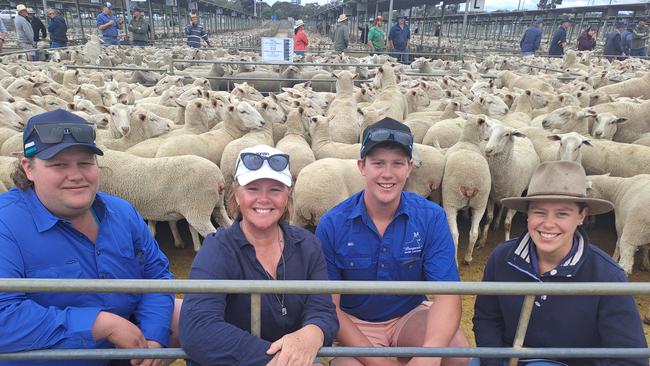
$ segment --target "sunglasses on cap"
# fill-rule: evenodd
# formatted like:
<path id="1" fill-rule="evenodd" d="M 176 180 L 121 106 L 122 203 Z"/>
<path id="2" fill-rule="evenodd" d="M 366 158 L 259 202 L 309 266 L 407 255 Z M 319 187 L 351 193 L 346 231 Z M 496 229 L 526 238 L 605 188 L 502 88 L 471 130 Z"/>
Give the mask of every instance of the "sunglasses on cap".
<path id="1" fill-rule="evenodd" d="M 362 144 L 365 145 L 369 142 L 374 142 L 393 141 L 406 146 L 411 146 L 414 142 L 412 134 L 404 131 L 400 131 L 380 128 L 373 130 L 367 134 Z"/>
<path id="2" fill-rule="evenodd" d="M 284 170 L 288 167 L 289 163 L 289 155 L 285 154 L 276 154 L 268 156 L 263 156 L 259 154 L 255 153 L 241 153 L 240 160 L 244 166 L 248 169 L 252 171 L 258 170 L 263 166 L 264 161 L 268 161 L 268 165 L 274 170 L 280 172 Z M 237 172 L 238 165 L 235 170 Z"/>
<path id="3" fill-rule="evenodd" d="M 94 126 L 90 124 L 68 123 L 61 123 L 57 124 L 48 124 L 36 125 L 28 135 L 29 137 L 35 132 L 38 136 L 41 142 L 49 144 L 59 143 L 63 141 L 65 135 L 70 135 L 78 142 L 91 144 L 95 142 L 96 134 Z"/>

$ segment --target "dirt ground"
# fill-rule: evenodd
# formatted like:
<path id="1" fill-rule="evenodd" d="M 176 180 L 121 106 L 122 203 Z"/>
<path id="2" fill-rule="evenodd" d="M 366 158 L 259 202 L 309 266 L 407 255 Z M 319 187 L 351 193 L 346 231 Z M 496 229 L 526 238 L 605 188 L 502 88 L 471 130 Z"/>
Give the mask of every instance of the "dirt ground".
<path id="1" fill-rule="evenodd" d="M 169 258 L 172 266 L 172 270 L 176 278 L 187 278 L 190 266 L 195 254 L 192 248 L 190 235 L 184 222 L 179 226 L 187 247 L 183 249 L 174 248 L 167 223 L 159 223 L 157 228 L 158 232 L 157 239 L 163 250 Z M 489 255 L 494 247 L 504 239 L 503 229 L 496 232 L 491 231 L 485 248 L 475 251 L 471 265 L 461 265 L 460 270 L 462 281 L 481 281 L 483 269 Z M 587 230 L 591 241 L 597 244 L 608 253 L 613 253 L 616 237 L 613 214 L 598 216 L 595 227 Z M 472 319 L 475 296 L 463 296 L 463 306 L 462 327 L 471 342 L 474 346 L 471 317 Z M 467 247 L 468 233 L 468 223 L 461 217 L 460 222 L 461 233 L 458 258 L 460 263 Z M 638 282 L 650 280 L 650 272 L 640 271 L 639 256 L 637 256 L 637 264 L 629 281 Z M 513 225 L 512 235 L 516 237 L 525 227 L 525 218 L 518 214 L 515 218 Z M 640 296 L 636 299 L 642 318 L 650 306 L 650 297 Z M 650 326 L 644 324 L 645 337 L 650 340 Z"/>

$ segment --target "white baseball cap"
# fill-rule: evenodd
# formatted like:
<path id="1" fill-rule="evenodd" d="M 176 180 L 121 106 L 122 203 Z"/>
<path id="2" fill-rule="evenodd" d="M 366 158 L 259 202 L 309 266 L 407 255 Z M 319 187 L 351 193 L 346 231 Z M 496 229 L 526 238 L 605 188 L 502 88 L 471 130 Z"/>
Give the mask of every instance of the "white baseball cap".
<path id="1" fill-rule="evenodd" d="M 288 155 L 277 149 L 266 145 L 257 145 L 252 147 L 241 150 L 238 156 L 235 168 L 235 178 L 240 185 L 244 186 L 258 179 L 273 179 L 289 187 L 292 185 L 292 177 L 289 166 L 289 159 Z M 254 169 L 249 168 L 251 162 L 260 168 Z M 275 170 L 279 167 L 283 168 L 280 170 Z M 260 159 L 262 161 L 260 166 L 259 163 Z M 274 165 L 276 169 L 270 166 Z"/>

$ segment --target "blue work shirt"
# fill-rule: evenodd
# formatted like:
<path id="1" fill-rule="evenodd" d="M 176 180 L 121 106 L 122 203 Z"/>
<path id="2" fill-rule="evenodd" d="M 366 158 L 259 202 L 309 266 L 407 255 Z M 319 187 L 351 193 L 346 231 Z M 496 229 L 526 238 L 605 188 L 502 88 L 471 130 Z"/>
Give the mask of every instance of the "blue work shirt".
<path id="1" fill-rule="evenodd" d="M 118 25 L 118 20 L 116 16 L 111 14 L 112 15 L 106 15 L 101 11 L 96 18 L 96 26 L 98 27 L 107 23 L 112 20 L 113 24 L 105 29 L 101 30 L 102 36 L 107 37 L 118 37 L 119 32 Z"/>
<path id="2" fill-rule="evenodd" d="M 389 40 L 393 41 L 393 45 L 396 50 L 407 50 L 407 43 L 410 38 L 410 31 L 409 27 L 405 23 L 403 29 L 399 26 L 399 22 L 390 28 L 389 36 Z"/>
<path id="3" fill-rule="evenodd" d="M 187 294 L 184 298 L 180 319 L 180 338 L 182 347 L 194 362 L 204 365 L 228 365 L 251 366 L 266 365 L 273 358 L 265 353 L 272 342 L 309 324 L 317 325 L 324 332 L 324 345 L 330 345 L 339 330 L 335 307 L 330 294 L 306 295 L 280 295 L 266 294 L 261 296 L 261 338 L 251 335 L 250 294 Z M 268 275 L 256 257 L 255 248 L 247 240 L 240 228 L 241 221 L 237 221 L 230 226 L 206 237 L 200 250 L 197 254 L 190 270 L 190 279 L 212 280 L 219 279 L 244 280 L 270 280 Z M 306 230 L 281 223 L 285 245 L 283 252 L 284 260 L 278 262 L 276 278 L 282 280 L 327 280 L 326 264 L 317 238 Z M 283 316 L 282 303 L 287 311 Z"/>
<path id="4" fill-rule="evenodd" d="M 15 188 L 0 196 L 0 278 L 27 278 L 74 279 L 172 279 L 168 260 L 160 250 L 142 218 L 127 201 L 99 192 L 92 206 L 99 223 L 98 237 L 95 243 L 73 227 L 70 222 L 53 215 L 41 202 L 33 190 L 21 191 Z M 99 311 L 108 311 L 129 320 L 132 316 L 146 338 L 167 346 L 174 303 L 173 295 L 163 294 L 58 293 L 0 292 L 0 353 L 40 349 L 113 348 L 107 340 L 93 341 L 92 328 Z M 82 361 L 52 361 L 39 363 L 39 365 L 106 365 L 109 361 L 86 360 Z M 4 361 L 0 365 L 23 365 L 24 363 Z"/>
<path id="5" fill-rule="evenodd" d="M 554 31 L 552 39 L 549 48 L 549 55 L 554 56 L 559 56 L 564 55 L 564 48 L 559 46 L 561 43 L 565 43 L 567 34 L 565 29 L 561 26 Z"/>
<path id="6" fill-rule="evenodd" d="M 379 234 L 366 209 L 364 202 L 364 190 L 353 195 L 326 213 L 321 219 L 315 232 L 321 242 L 327 263 L 328 272 L 330 280 L 395 281 L 459 281 L 459 276 L 456 264 L 454 244 L 444 211 L 440 206 L 410 192 L 402 192 L 399 206 L 392 221 L 385 230 L 383 237 Z M 362 320 L 373 322 L 379 322 L 403 316 L 427 298 L 423 295 L 341 295 L 340 306 L 342 310 Z"/>
<path id="7" fill-rule="evenodd" d="M 202 24 L 199 23 L 195 24 L 189 23 L 185 28 L 185 33 L 187 36 L 187 46 L 194 48 L 201 48 L 201 40 L 202 38 L 209 47 L 210 43 L 208 39 L 208 35 L 204 28 Z"/>
<path id="8" fill-rule="evenodd" d="M 520 41 L 521 52 L 533 52 L 537 51 L 540 47 L 543 30 L 536 26 L 530 26 L 525 32 Z"/>

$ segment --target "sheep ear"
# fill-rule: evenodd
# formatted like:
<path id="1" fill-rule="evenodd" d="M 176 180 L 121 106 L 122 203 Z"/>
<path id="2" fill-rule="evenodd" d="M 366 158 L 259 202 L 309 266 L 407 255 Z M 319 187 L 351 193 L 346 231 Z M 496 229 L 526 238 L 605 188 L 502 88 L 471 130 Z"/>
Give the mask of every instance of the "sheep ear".
<path id="1" fill-rule="evenodd" d="M 142 113 L 140 114 L 138 115 L 140 116 L 138 116 L 141 121 L 145 121 L 146 117 L 146 114 Z"/>
<path id="2" fill-rule="evenodd" d="M 532 94 L 531 90 L 525 90 L 525 94 L 529 96 Z"/>
<path id="3" fill-rule="evenodd" d="M 622 117 L 618 118 L 613 122 L 616 124 L 622 124 L 627 122 L 628 120 L 628 118 Z"/>
<path id="4" fill-rule="evenodd" d="M 268 104 L 267 102 L 261 102 L 261 106 L 263 109 L 267 109 L 269 105 Z"/>
<path id="5" fill-rule="evenodd" d="M 273 100 L 277 102 L 278 100 L 278 98 L 276 94 L 272 92 L 270 92 L 269 95 Z"/>
<path id="6" fill-rule="evenodd" d="M 303 107 L 299 107 L 298 110 L 300 114 L 303 114 L 304 112 L 304 108 Z"/>
<path id="7" fill-rule="evenodd" d="M 333 78 L 338 79 L 339 75 L 336 73 L 332 72 L 331 75 Z"/>
<path id="8" fill-rule="evenodd" d="M 72 111 L 77 110 L 75 109 L 76 107 L 75 103 L 68 103 L 68 109 Z"/>
<path id="9" fill-rule="evenodd" d="M 362 115 L 363 116 L 365 115 L 362 109 L 361 108 L 357 108 L 357 113 Z"/>
<path id="10" fill-rule="evenodd" d="M 328 117 L 327 116 L 327 120 L 328 122 L 332 120 L 335 116 L 336 115 L 332 115 Z"/>
<path id="11" fill-rule="evenodd" d="M 412 96 L 416 96 L 417 92 L 416 94 L 416 91 L 413 90 L 410 92 Z"/>
<path id="12" fill-rule="evenodd" d="M 355 75 L 354 73 L 352 79 L 357 79 L 359 75 L 359 73 L 355 73 Z"/>
<path id="13" fill-rule="evenodd" d="M 524 138 L 527 137 L 525 134 L 517 130 L 513 130 L 511 133 L 512 136 Z"/>
<path id="14" fill-rule="evenodd" d="M 547 140 L 548 139 L 552 141 L 559 141 L 561 140 L 561 136 L 557 135 L 558 134 L 555 134 L 547 136 Z"/>
<path id="15" fill-rule="evenodd" d="M 564 98 L 565 99 L 563 95 L 560 95 L 558 98 L 558 99 L 560 102 L 564 102 Z"/>
<path id="16" fill-rule="evenodd" d="M 228 107 L 228 111 L 231 112 L 233 112 L 235 108 L 234 105 L 229 105 Z"/>

